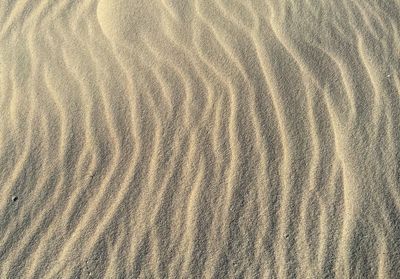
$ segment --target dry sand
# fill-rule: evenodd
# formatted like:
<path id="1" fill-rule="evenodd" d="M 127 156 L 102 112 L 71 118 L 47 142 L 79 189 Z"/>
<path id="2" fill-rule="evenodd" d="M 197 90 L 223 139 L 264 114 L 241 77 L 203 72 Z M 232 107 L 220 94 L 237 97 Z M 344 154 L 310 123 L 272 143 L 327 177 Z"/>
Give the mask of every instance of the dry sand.
<path id="1" fill-rule="evenodd" d="M 0 9 L 0 278 L 377 278 L 400 278 L 400 0 L 283 1 L 279 0 L 75 0 L 1 0 Z"/>

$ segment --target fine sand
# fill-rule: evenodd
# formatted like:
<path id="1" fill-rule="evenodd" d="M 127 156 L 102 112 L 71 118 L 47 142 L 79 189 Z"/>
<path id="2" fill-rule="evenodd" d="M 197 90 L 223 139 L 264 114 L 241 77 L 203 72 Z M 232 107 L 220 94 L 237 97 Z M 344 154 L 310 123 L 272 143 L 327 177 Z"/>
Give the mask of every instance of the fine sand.
<path id="1" fill-rule="evenodd" d="M 400 278 L 400 0 L 394 0 L 213 0 L 0 0 L 0 278 L 311 278 Z"/>

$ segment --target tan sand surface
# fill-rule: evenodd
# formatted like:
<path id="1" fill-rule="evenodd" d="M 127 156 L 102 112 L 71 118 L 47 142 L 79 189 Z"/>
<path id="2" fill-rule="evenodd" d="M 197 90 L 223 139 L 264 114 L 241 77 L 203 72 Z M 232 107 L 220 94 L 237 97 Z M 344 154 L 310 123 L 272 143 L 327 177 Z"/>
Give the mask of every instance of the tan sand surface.
<path id="1" fill-rule="evenodd" d="M 400 0 L 394 0 L 121 0 L 0 0 L 0 278 L 345 278 L 400 278 Z"/>

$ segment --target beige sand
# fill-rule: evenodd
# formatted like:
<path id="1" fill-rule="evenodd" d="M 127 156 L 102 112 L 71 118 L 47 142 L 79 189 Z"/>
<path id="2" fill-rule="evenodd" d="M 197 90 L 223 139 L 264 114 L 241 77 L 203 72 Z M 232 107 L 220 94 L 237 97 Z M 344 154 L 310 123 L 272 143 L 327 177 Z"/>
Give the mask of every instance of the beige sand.
<path id="1" fill-rule="evenodd" d="M 400 0 L 285 1 L 281 0 L 98 0 L 1 0 L 0 9 L 0 278 L 400 278 Z"/>

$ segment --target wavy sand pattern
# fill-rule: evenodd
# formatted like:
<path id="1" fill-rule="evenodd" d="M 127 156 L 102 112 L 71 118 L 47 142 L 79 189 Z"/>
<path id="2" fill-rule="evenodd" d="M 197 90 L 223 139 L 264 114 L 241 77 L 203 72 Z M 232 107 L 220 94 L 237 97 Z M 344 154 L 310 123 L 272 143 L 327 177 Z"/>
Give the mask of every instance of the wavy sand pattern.
<path id="1" fill-rule="evenodd" d="M 90 0 L 74 1 L 2 0 L 0 9 L 0 278 L 400 278 L 400 4 L 398 0 L 339 1 L 223 0 L 210 1 L 136 0 Z"/>

